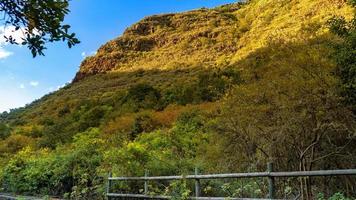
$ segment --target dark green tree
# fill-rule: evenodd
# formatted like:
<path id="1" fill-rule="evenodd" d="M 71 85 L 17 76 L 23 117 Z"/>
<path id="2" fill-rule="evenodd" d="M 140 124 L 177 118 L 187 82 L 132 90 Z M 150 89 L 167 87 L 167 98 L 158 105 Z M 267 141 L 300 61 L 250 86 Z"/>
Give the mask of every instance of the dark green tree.
<path id="1" fill-rule="evenodd" d="M 27 45 L 34 57 L 37 55 L 44 55 L 44 50 L 46 49 L 45 44 L 49 42 L 62 41 L 67 42 L 69 48 L 81 42 L 76 38 L 75 33 L 70 33 L 69 30 L 70 26 L 63 23 L 65 15 L 69 13 L 68 5 L 69 0 L 0 0 L 0 11 L 3 15 L 2 22 L 5 26 L 13 26 L 16 31 L 22 30 L 23 34 L 21 41 L 16 41 L 13 35 L 5 36 L 6 41 L 13 44 Z"/>
<path id="2" fill-rule="evenodd" d="M 149 84 L 145 83 L 140 83 L 138 84 L 133 86 L 129 88 L 126 97 L 125 95 L 124 103 L 129 104 L 131 104 L 133 108 L 134 107 L 135 110 L 143 108 L 147 108 L 146 109 L 159 107 L 158 104 L 160 100 L 161 96 L 160 91 Z"/>
<path id="3" fill-rule="evenodd" d="M 11 131 L 9 127 L 5 124 L 4 123 L 0 123 L 0 139 L 4 139 L 8 137 L 9 136 Z"/>
<path id="4" fill-rule="evenodd" d="M 342 38 L 343 42 L 335 46 L 335 58 L 337 65 L 337 74 L 340 78 L 340 87 L 341 95 L 345 98 L 345 103 L 351 106 L 354 112 L 356 111 L 356 50 L 356 13 L 352 20 L 348 21 L 343 17 L 336 17 L 332 18 L 329 22 L 331 31 Z M 349 0 L 350 4 L 355 7 L 356 5 L 356 0 Z"/>

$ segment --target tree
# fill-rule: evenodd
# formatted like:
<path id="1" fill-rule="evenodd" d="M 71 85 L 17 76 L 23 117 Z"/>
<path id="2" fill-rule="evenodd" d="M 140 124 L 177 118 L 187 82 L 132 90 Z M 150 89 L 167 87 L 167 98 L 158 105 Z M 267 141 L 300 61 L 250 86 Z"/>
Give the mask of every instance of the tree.
<path id="1" fill-rule="evenodd" d="M 6 124 L 2 123 L 0 123 L 0 139 L 6 139 L 10 134 L 10 129 Z"/>
<path id="2" fill-rule="evenodd" d="M 273 161 L 278 170 L 295 170 L 306 171 L 329 168 L 352 167 L 353 159 L 356 152 L 353 147 L 356 143 L 353 115 L 349 108 L 340 103 L 340 98 L 336 90 L 337 77 L 331 75 L 335 67 L 329 60 L 321 58 L 331 53 L 327 49 L 321 50 L 320 45 L 324 39 L 307 40 L 300 36 L 299 40 L 302 44 L 296 43 L 274 42 L 264 49 L 260 49 L 255 55 L 265 57 L 261 66 L 251 66 L 249 72 L 245 72 L 246 83 L 235 87 L 227 97 L 223 104 L 220 118 L 217 122 L 215 130 L 227 140 L 222 149 L 234 158 L 226 159 L 232 164 L 231 168 L 248 164 L 244 170 L 248 167 L 255 166 L 262 169 L 267 161 Z M 312 199 L 313 192 L 312 183 L 318 180 L 306 178 L 300 180 L 300 190 L 303 199 Z M 336 190 L 334 185 L 341 186 L 342 183 L 325 185 L 325 186 Z M 274 60 L 267 60 L 273 56 Z M 349 183 L 354 186 L 354 181 Z M 230 160 L 235 159 L 233 164 Z"/>
<path id="3" fill-rule="evenodd" d="M 75 33 L 70 33 L 69 30 L 70 26 L 63 23 L 65 15 L 69 13 L 68 4 L 69 0 L 0 0 L 0 11 L 4 16 L 1 20 L 3 21 L 4 27 L 13 27 L 12 34 L 4 36 L 7 42 L 19 45 L 27 45 L 34 57 L 38 55 L 44 55 L 44 50 L 46 49 L 45 44 L 49 42 L 53 42 L 62 40 L 67 42 L 69 48 L 81 42 L 76 38 Z M 13 34 L 16 31 L 21 31 L 23 36 L 21 39 L 16 39 Z"/>
<path id="4" fill-rule="evenodd" d="M 352 20 L 348 21 L 343 17 L 336 17 L 332 18 L 329 22 L 331 31 L 342 38 L 343 42 L 335 46 L 335 55 L 334 55 L 337 65 L 337 74 L 340 78 L 340 93 L 344 98 L 344 102 L 352 107 L 355 114 L 356 112 L 356 58 L 356 13 Z M 352 6 L 356 7 L 356 0 L 351 0 L 353 1 L 349 1 Z"/>

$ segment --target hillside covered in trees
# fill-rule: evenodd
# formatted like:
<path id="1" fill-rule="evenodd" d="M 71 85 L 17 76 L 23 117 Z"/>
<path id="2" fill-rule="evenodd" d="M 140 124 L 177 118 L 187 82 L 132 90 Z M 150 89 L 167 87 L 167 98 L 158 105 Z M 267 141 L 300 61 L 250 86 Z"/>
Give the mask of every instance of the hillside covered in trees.
<path id="1" fill-rule="evenodd" d="M 182 13 L 159 15 L 147 17 L 127 29 L 122 36 L 112 40 L 100 47 L 96 54 L 85 59 L 72 83 L 26 106 L 0 114 L 0 190 L 13 193 L 60 196 L 69 199 L 103 199 L 105 192 L 105 179 L 110 171 L 116 176 L 142 176 L 147 169 L 151 175 L 189 174 L 197 167 L 204 173 L 265 171 L 266 163 L 272 161 L 277 171 L 306 171 L 320 169 L 356 168 L 355 81 L 355 1 L 333 0 L 252 0 L 245 3 L 230 4 L 211 9 L 204 8 Z M 290 179 L 277 182 L 278 188 L 277 194 L 282 198 L 301 192 L 305 199 L 328 198 L 336 193 L 341 196 L 356 197 L 356 179 L 341 177 L 321 179 Z M 204 185 L 203 194 L 237 197 L 266 197 L 266 183 L 262 180 L 245 180 L 231 183 L 208 182 Z M 148 186 L 157 193 L 171 194 L 177 191 L 177 183 L 163 190 L 155 184 Z M 124 185 L 129 189 L 141 190 L 140 185 Z"/>

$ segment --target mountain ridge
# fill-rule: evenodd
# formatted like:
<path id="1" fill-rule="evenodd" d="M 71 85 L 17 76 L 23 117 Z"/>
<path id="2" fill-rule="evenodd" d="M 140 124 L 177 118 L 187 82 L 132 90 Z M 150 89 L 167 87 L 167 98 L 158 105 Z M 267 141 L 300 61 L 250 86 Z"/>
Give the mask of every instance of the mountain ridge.
<path id="1" fill-rule="evenodd" d="M 126 29 L 122 36 L 110 41 L 99 48 L 96 55 L 86 58 L 82 63 L 74 80 L 78 81 L 88 75 L 117 71 L 132 71 L 142 69 L 168 69 L 183 68 L 201 64 L 214 67 L 223 64 L 232 65 L 241 60 L 257 49 L 266 46 L 271 39 L 278 39 L 292 40 L 303 30 L 308 30 L 316 36 L 327 32 L 326 21 L 337 13 L 344 13 L 347 19 L 352 18 L 352 8 L 343 1 L 316 1 L 312 2 L 300 1 L 279 0 L 272 3 L 268 1 L 250 1 L 246 6 L 242 3 L 230 4 L 211 9 L 200 9 L 182 13 L 155 15 L 145 18 Z"/>
<path id="2" fill-rule="evenodd" d="M 159 15 L 148 17 L 131 26 L 120 36 L 101 46 L 95 55 L 85 58 L 73 82 L 25 107 L 0 115 L 0 179 L 5 191 L 30 194 L 38 193 L 49 194 L 75 199 L 104 199 L 105 180 L 108 170 L 116 176 L 142 176 L 147 169 L 154 175 L 189 174 L 198 166 L 204 173 L 226 173 L 246 171 L 264 171 L 267 162 L 273 161 L 278 171 L 347 168 L 355 168 L 356 159 L 355 118 L 349 106 L 343 103 L 343 97 L 340 92 L 340 76 L 336 73 L 338 65 L 335 53 L 344 42 L 342 37 L 329 31 L 329 20 L 338 15 L 350 20 L 354 10 L 343 0 L 252 0 L 245 4 L 237 3 L 210 9 L 199 9 L 182 13 Z M 318 179 L 311 182 L 304 179 L 287 181 L 288 187 L 301 188 L 303 195 L 319 196 L 319 191 L 329 196 L 341 190 L 350 196 L 356 194 L 355 181 L 340 177 L 326 181 Z M 253 189 L 236 194 L 236 198 L 250 196 L 264 198 L 263 181 L 255 180 L 246 184 Z M 176 184 L 166 187 L 166 195 L 175 194 Z M 204 194 L 217 196 L 226 194 L 215 191 L 204 190 Z M 231 185 L 240 189 L 245 182 L 235 182 Z M 292 195 L 283 193 L 286 188 L 280 188 L 280 196 Z M 217 187 L 216 183 L 207 183 L 207 187 Z M 126 185 L 128 189 L 139 189 L 134 185 Z"/>

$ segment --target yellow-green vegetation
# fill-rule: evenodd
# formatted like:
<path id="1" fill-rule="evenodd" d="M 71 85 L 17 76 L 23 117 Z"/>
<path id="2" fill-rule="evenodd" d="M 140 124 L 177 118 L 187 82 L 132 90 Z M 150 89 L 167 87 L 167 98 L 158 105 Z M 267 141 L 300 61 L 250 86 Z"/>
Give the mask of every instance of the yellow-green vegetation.
<path id="1" fill-rule="evenodd" d="M 266 47 L 271 40 L 297 41 L 300 34 L 304 33 L 306 38 L 315 38 L 328 32 L 326 21 L 334 15 L 341 14 L 349 20 L 352 16 L 352 6 L 345 6 L 346 2 L 342 0 L 336 1 L 284 0 L 272 1 L 268 0 L 250 1 L 248 6 L 242 6 L 238 3 L 219 7 L 214 9 L 201 9 L 185 13 L 161 15 L 148 17 L 127 29 L 123 35 L 109 42 L 101 47 L 95 56 L 88 58 L 82 64 L 76 79 L 80 79 L 87 74 L 96 74 L 101 72 L 124 71 L 131 71 L 141 69 L 175 69 L 190 68 L 202 65 L 206 67 L 223 67 L 229 64 L 234 64 L 259 48 Z"/>
<path id="2" fill-rule="evenodd" d="M 140 176 L 148 169 L 152 175 L 190 174 L 198 166 L 203 173 L 264 171 L 266 162 L 273 161 L 278 171 L 348 168 L 354 168 L 356 163 L 355 114 L 355 25 L 353 15 L 353 1 L 348 4 L 342 0 L 252 0 L 247 3 L 237 3 L 210 9 L 200 9 L 188 12 L 147 17 L 126 30 L 124 34 L 102 46 L 96 55 L 85 59 L 73 83 L 26 106 L 0 115 L 0 178 L 3 191 L 27 194 L 59 195 L 69 199 L 104 199 L 104 179 L 110 170 L 116 176 Z M 355 180 L 343 177 L 331 179 L 292 179 L 278 184 L 277 196 L 284 198 L 300 191 L 305 199 L 352 196 L 356 195 Z M 207 181 L 202 192 L 207 195 L 262 198 L 266 196 L 266 184 L 260 180 L 244 181 L 239 180 L 230 183 Z M 174 182 L 165 188 L 157 182 L 149 186 L 152 193 L 177 195 L 185 198 L 191 194 L 191 182 Z M 119 188 L 140 191 L 143 185 L 138 183 L 114 185 L 114 191 Z"/>

